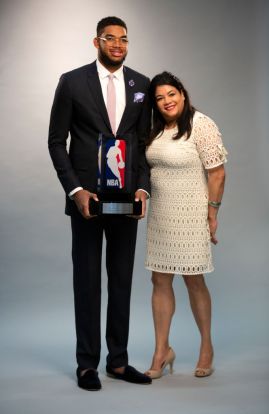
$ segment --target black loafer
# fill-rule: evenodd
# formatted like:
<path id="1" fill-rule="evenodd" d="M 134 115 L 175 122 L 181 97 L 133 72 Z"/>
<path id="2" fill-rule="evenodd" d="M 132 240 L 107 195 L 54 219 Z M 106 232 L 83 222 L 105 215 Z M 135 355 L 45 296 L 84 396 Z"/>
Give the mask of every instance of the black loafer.
<path id="1" fill-rule="evenodd" d="M 129 365 L 128 364 L 125 368 L 124 373 L 119 373 L 115 372 L 112 368 L 108 366 L 106 367 L 107 375 L 117 379 L 119 379 L 127 382 L 139 384 L 150 384 L 152 383 L 152 379 L 148 376 L 138 371 L 133 367 Z"/>
<path id="2" fill-rule="evenodd" d="M 87 371 L 81 376 L 81 371 L 83 371 L 79 368 L 77 368 L 77 372 L 76 372 L 78 380 L 77 382 L 79 387 L 85 390 L 92 391 L 96 391 L 101 389 L 101 383 L 98 376 L 98 372 L 94 369 L 90 369 Z"/>

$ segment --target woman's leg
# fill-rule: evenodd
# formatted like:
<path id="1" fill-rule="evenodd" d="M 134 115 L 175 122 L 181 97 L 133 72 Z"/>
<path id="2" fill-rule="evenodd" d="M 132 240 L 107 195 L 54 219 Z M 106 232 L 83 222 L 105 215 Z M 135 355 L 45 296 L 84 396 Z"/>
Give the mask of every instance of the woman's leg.
<path id="1" fill-rule="evenodd" d="M 172 284 L 174 276 L 173 274 L 166 274 L 157 272 L 153 272 L 152 275 L 153 290 L 152 299 L 152 308 L 155 332 L 155 350 L 151 367 L 152 370 L 159 370 L 166 356 L 169 349 L 169 334 L 171 322 L 175 309 L 175 298 Z"/>
<path id="2" fill-rule="evenodd" d="M 190 275 L 192 276 L 183 275 L 184 280 L 187 287 L 192 311 L 201 335 L 201 342 L 199 359 L 197 363 L 197 367 L 204 369 L 211 367 L 213 358 L 213 348 L 211 338 L 211 301 L 210 294 L 206 285 L 204 279 L 203 275 Z"/>

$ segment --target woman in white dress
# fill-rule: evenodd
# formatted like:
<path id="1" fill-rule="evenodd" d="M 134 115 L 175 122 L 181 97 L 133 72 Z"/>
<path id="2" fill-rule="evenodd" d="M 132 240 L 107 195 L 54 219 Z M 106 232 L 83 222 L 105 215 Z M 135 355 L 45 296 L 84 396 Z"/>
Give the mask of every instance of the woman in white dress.
<path id="1" fill-rule="evenodd" d="M 181 274 L 187 287 L 192 311 L 201 336 L 200 352 L 194 374 L 197 378 L 211 375 L 213 371 L 213 347 L 211 337 L 211 299 L 203 274 L 213 271 L 211 243 L 216 244 L 217 216 L 224 189 L 225 173 L 223 164 L 226 160 L 226 151 L 222 143 L 221 135 L 214 121 L 207 116 L 199 112 L 191 105 L 188 93 L 178 78 L 168 72 L 163 72 L 152 79 L 150 90 L 153 107 L 153 126 L 146 152 L 147 159 L 151 169 L 151 195 L 147 231 L 147 247 L 146 268 L 152 271 L 153 292 L 152 297 L 152 304 L 156 344 L 151 366 L 147 373 L 152 378 L 161 378 L 164 368 L 169 364 L 171 373 L 175 354 L 169 343 L 169 333 L 171 321 L 175 310 L 175 299 L 172 283 L 175 274 Z"/>

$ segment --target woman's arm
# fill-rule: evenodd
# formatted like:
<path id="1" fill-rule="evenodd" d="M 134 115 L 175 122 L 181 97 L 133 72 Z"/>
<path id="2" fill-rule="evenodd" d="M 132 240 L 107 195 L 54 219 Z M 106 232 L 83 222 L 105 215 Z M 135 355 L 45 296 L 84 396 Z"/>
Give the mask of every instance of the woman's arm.
<path id="1" fill-rule="evenodd" d="M 223 165 L 207 170 L 208 176 L 208 191 L 209 203 L 213 203 L 208 205 L 208 217 L 210 232 L 211 240 L 213 244 L 217 244 L 217 240 L 215 236 L 217 228 L 218 223 L 217 222 L 217 216 L 219 208 L 217 204 L 221 202 L 224 190 L 225 178 L 225 170 Z M 216 206 L 211 205 L 216 204 Z"/>

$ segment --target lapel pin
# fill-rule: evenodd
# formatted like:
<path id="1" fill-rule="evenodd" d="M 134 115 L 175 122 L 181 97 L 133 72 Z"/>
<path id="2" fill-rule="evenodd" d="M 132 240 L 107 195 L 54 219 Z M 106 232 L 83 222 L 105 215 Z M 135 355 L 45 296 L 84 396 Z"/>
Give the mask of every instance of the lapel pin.
<path id="1" fill-rule="evenodd" d="M 132 87 L 136 84 L 135 83 L 134 80 L 130 79 L 132 80 L 129 80 L 129 86 Z"/>

